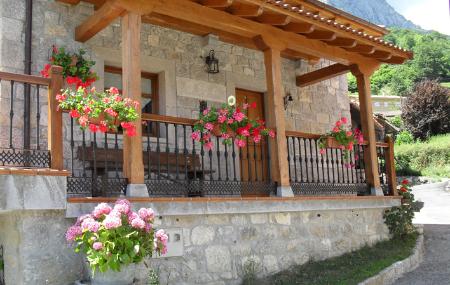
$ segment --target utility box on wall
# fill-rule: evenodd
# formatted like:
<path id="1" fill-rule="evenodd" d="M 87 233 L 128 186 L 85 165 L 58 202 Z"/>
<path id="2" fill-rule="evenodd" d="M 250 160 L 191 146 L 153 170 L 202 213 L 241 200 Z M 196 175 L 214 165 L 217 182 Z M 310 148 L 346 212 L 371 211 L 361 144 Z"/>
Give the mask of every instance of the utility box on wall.
<path id="1" fill-rule="evenodd" d="M 168 250 L 166 254 L 160 256 L 161 258 L 168 257 L 174 257 L 183 256 L 184 250 L 184 246 L 182 233 L 182 229 L 165 229 L 165 231 L 168 236 L 168 241 L 167 246 Z"/>

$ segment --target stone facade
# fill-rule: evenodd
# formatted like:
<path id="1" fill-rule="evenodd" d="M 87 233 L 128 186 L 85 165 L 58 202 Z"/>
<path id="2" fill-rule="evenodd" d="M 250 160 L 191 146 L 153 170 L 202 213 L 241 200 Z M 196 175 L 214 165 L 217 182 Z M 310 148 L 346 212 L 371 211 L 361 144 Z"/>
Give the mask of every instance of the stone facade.
<path id="1" fill-rule="evenodd" d="M 143 24 L 141 34 L 142 70 L 157 73 L 159 78 L 160 113 L 182 117 L 194 118 L 198 116 L 199 100 L 206 100 L 211 105 L 226 102 L 227 97 L 234 94 L 236 87 L 265 93 L 266 87 L 263 53 L 222 42 L 212 35 L 204 38 L 186 33 L 147 24 Z M 101 77 L 96 87 L 103 88 L 103 64 L 120 66 L 120 49 L 121 33 L 120 20 L 113 23 L 85 44 L 74 41 L 74 28 L 94 12 L 92 5 L 84 4 L 73 6 L 58 3 L 52 0 L 34 1 L 33 13 L 32 70 L 35 75 L 47 62 L 51 45 L 64 46 L 69 50 L 86 49 L 89 57 L 97 61 L 96 70 Z M 305 88 L 298 88 L 295 84 L 295 76 L 330 64 L 330 61 L 322 60 L 313 67 L 303 60 L 295 61 L 284 59 L 283 64 L 283 86 L 286 93 L 290 93 L 294 100 L 286 111 L 287 129 L 307 132 L 322 133 L 328 130 L 333 122 L 342 116 L 349 116 L 349 102 L 347 96 L 347 84 L 344 76 Z M 24 66 L 24 39 L 25 1 L 16 1 L 0 0 L 2 8 L 0 16 L 0 70 L 22 73 Z M 204 58 L 211 49 L 215 50 L 220 63 L 221 72 L 217 74 L 208 74 L 205 70 Z M 9 111 L 9 85 L 3 82 L 0 97 L 4 111 Z M 45 135 L 46 115 L 46 101 L 41 99 L 41 130 Z M 15 107 L 18 115 L 23 112 L 19 101 Z M 8 117 L 4 116 L 0 120 L 4 126 Z M 21 135 L 21 127 L 17 124 L 17 136 Z"/>

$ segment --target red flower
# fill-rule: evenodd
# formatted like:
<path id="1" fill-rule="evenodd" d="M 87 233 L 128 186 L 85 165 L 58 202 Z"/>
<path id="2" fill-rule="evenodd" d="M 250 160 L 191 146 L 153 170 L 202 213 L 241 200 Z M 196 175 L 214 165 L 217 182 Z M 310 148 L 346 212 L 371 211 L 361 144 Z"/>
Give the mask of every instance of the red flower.
<path id="1" fill-rule="evenodd" d="M 59 53 L 58 52 L 58 50 L 56 46 L 54 44 L 52 47 L 52 52 L 55 54 Z"/>
<path id="2" fill-rule="evenodd" d="M 56 96 L 56 100 L 59 102 L 61 102 L 65 100 L 66 98 L 67 97 L 63 94 L 57 94 Z"/>
<path id="3" fill-rule="evenodd" d="M 89 123 L 89 127 L 90 131 L 94 133 L 98 131 L 99 129 L 97 125 L 91 123 L 90 125 Z"/>
<path id="4" fill-rule="evenodd" d="M 76 84 L 77 86 L 78 88 L 78 86 L 81 82 L 81 80 L 76 76 L 67 76 L 66 78 L 66 82 L 69 86 L 70 85 Z"/>
<path id="5" fill-rule="evenodd" d="M 119 94 L 119 92 L 118 88 L 114 87 L 110 87 L 109 92 L 110 90 L 110 93 L 115 95 Z"/>
<path id="6" fill-rule="evenodd" d="M 252 104 L 251 102 L 249 108 L 254 109 L 258 106 L 257 105 L 256 102 L 252 102 Z"/>
<path id="7" fill-rule="evenodd" d="M 108 129 L 107 125 L 105 121 L 101 121 L 99 127 L 100 132 L 105 133 L 106 133 Z"/>
<path id="8" fill-rule="evenodd" d="M 43 77 L 48 78 L 49 76 L 49 70 L 51 69 L 51 65 L 50 64 L 46 64 L 43 69 L 43 70 L 40 71 L 40 73 Z"/>
<path id="9" fill-rule="evenodd" d="M 74 109 L 73 111 L 72 109 L 69 113 L 69 115 L 73 118 L 79 118 L 80 116 L 80 115 L 78 111 Z"/>
<path id="10" fill-rule="evenodd" d="M 134 127 L 132 123 L 128 122 L 122 122 L 121 124 L 122 128 L 127 129 Z"/>
<path id="11" fill-rule="evenodd" d="M 269 135 L 271 138 L 275 138 L 275 131 L 271 130 L 269 130 Z"/>
<path id="12" fill-rule="evenodd" d="M 409 181 L 407 179 L 403 179 L 401 183 L 401 184 L 408 185 L 409 183 Z"/>
<path id="13" fill-rule="evenodd" d="M 408 191 L 407 188 L 403 187 L 402 188 L 401 186 L 400 191 L 405 193 L 406 192 Z"/>
<path id="14" fill-rule="evenodd" d="M 136 135 L 136 129 L 133 124 L 132 127 L 127 128 L 126 131 L 126 136 L 127 134 L 130 138 L 131 137 Z"/>
<path id="15" fill-rule="evenodd" d="M 346 117 L 342 117 L 341 120 L 342 124 L 347 124 L 348 121 Z"/>

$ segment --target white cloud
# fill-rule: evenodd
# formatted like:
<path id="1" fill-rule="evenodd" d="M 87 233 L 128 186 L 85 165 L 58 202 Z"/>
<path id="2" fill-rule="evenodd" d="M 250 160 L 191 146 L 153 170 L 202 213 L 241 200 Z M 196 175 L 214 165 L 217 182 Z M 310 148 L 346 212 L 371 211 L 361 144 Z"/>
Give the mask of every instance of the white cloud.
<path id="1" fill-rule="evenodd" d="M 427 30 L 435 30 L 445 34 L 450 35 L 450 23 L 449 0 L 387 0 L 397 11 L 416 24 Z"/>

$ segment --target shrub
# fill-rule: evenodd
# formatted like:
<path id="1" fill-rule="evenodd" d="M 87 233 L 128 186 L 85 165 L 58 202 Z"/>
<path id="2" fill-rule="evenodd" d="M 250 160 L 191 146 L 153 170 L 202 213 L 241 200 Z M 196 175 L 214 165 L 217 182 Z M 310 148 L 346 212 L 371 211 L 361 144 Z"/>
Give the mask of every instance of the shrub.
<path id="1" fill-rule="evenodd" d="M 402 197 L 402 205 L 397 207 L 393 207 L 385 211 L 384 216 L 385 222 L 388 227 L 391 234 L 396 238 L 404 238 L 415 231 L 415 229 L 412 223 L 412 219 L 414 218 L 414 196 L 411 192 L 409 181 L 405 179 L 401 183 L 397 188 L 398 192 Z"/>
<path id="2" fill-rule="evenodd" d="M 396 137 L 396 144 L 400 145 L 405 144 L 410 144 L 414 142 L 414 139 L 411 133 L 406 130 L 402 130 L 404 131 L 399 132 Z"/>
<path id="3" fill-rule="evenodd" d="M 397 115 L 399 116 L 394 116 L 391 120 L 390 118 L 390 123 L 394 125 L 394 126 L 398 128 L 402 128 L 403 126 L 403 122 L 401 118 L 401 116 Z"/>
<path id="4" fill-rule="evenodd" d="M 418 83 L 408 97 L 402 108 L 402 117 L 406 129 L 410 131 L 415 138 L 425 139 L 433 135 L 450 132 L 450 90 L 442 86 L 436 81 L 431 81 L 427 80 Z"/>
<path id="5" fill-rule="evenodd" d="M 450 177 L 450 134 L 446 135 L 441 135 L 430 138 L 428 141 L 420 142 L 416 142 L 412 144 L 395 144 L 395 158 L 397 175 L 424 175 L 429 176 Z"/>

